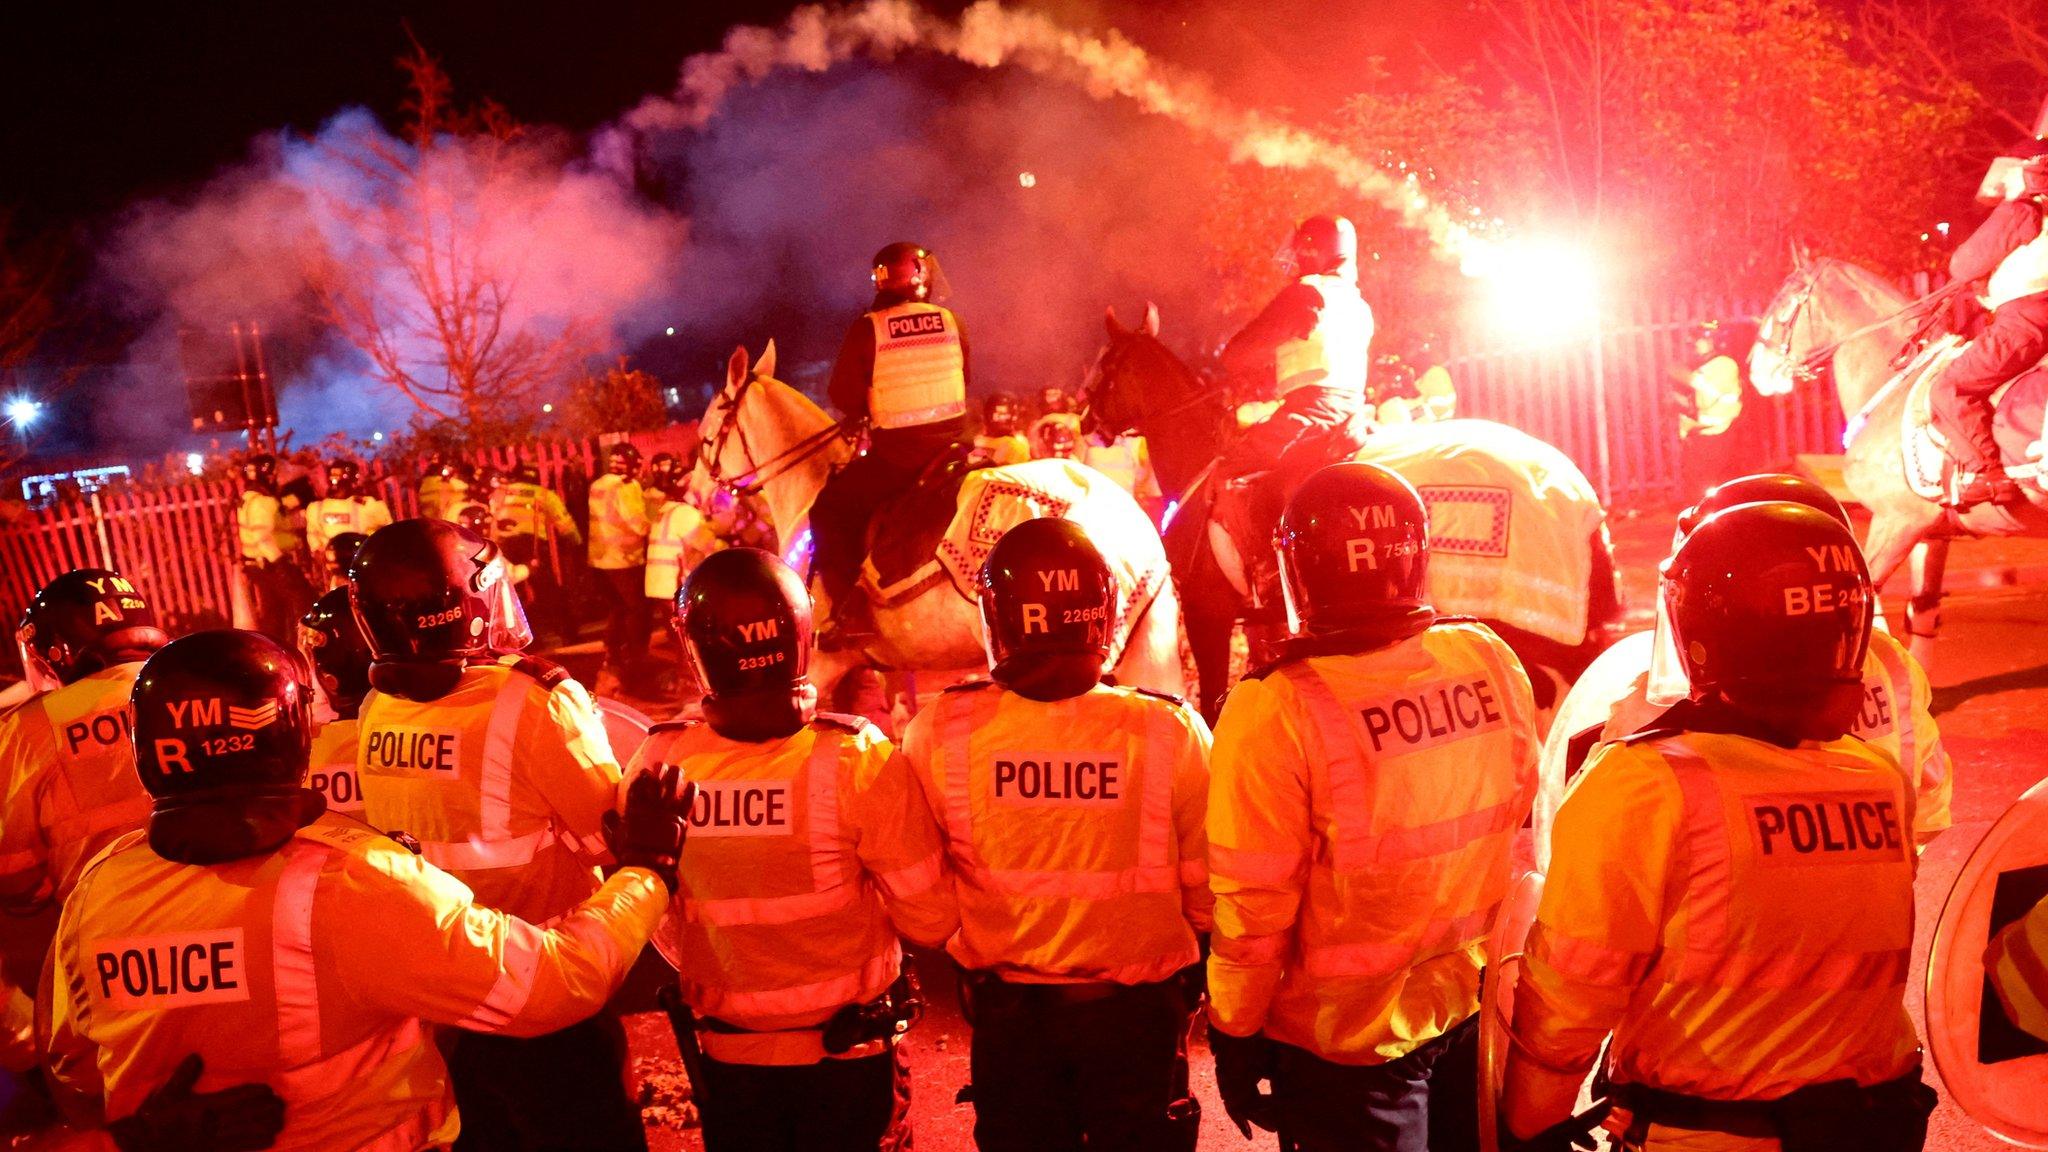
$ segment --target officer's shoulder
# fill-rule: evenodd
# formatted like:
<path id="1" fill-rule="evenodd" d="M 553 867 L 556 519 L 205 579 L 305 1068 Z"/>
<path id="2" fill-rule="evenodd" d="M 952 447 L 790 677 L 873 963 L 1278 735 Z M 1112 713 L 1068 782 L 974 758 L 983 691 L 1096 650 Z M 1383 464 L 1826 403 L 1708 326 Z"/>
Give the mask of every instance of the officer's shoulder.
<path id="1" fill-rule="evenodd" d="M 513 653 L 501 656 L 498 661 L 500 665 L 537 682 L 545 689 L 551 691 L 572 679 L 569 672 L 564 666 L 544 658 L 522 653 Z"/>
<path id="2" fill-rule="evenodd" d="M 1673 726 L 1660 726 L 1640 730 L 1606 743 L 1628 747 L 1650 745 L 1681 734 L 1686 730 Z"/>
<path id="3" fill-rule="evenodd" d="M 700 726 L 704 722 L 699 718 L 684 719 L 664 721 L 651 724 L 646 733 L 650 738 L 656 735 L 678 733 Z"/>
<path id="4" fill-rule="evenodd" d="M 997 688 L 998 684 L 993 679 L 975 679 L 950 686 L 942 690 L 941 695 L 972 693 Z"/>
<path id="5" fill-rule="evenodd" d="M 880 732 L 866 717 L 852 714 L 821 711 L 814 714 L 811 722 L 813 726 L 839 731 L 855 736 L 860 736 L 871 731 Z"/>

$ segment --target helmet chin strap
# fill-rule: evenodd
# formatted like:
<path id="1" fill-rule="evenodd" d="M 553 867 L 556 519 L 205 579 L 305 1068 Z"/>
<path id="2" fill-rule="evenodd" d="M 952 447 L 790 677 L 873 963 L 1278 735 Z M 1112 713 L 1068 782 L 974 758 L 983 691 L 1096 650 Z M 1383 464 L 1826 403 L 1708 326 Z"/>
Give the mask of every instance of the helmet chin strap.
<path id="1" fill-rule="evenodd" d="M 816 716 L 818 693 L 814 684 L 806 679 L 783 690 L 738 694 L 728 697 L 708 695 L 702 701 L 703 715 L 713 731 L 726 738 L 742 742 L 757 743 L 786 738 L 801 729 Z"/>

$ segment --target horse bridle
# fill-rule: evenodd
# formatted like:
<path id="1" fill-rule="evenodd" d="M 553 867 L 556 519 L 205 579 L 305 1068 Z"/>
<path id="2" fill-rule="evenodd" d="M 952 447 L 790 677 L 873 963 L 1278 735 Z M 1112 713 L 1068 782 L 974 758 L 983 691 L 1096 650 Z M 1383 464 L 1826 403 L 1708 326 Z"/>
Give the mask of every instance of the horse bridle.
<path id="1" fill-rule="evenodd" d="M 1215 401 L 1227 410 L 1230 406 L 1227 387 L 1208 384 L 1204 382 L 1186 398 L 1166 408 L 1144 410 L 1140 415 L 1147 421 L 1174 417 L 1206 402 Z M 1089 402 L 1090 393 L 1095 390 L 1091 387 L 1083 387 L 1082 398 L 1085 406 L 1092 406 Z M 1099 364 L 1096 375 L 1096 381 L 1105 379 L 1107 374 Z M 1137 339 L 1140 333 L 1132 333 L 1122 338 L 1127 341 Z M 1191 372 L 1199 382 L 1202 377 Z"/>
<path id="2" fill-rule="evenodd" d="M 699 443 L 697 461 L 716 485 L 736 496 L 745 497 L 757 495 L 766 485 L 828 448 L 836 440 L 852 440 L 858 437 L 858 421 L 835 422 L 800 440 L 764 461 L 756 461 L 749 439 L 738 421 L 739 408 L 759 375 L 750 373 L 728 396 L 722 393 L 714 402 L 713 410 L 724 414 L 717 436 Z M 738 436 L 738 446 L 746 465 L 746 471 L 730 481 L 721 475 L 717 463 L 723 456 L 727 442 L 736 431 Z"/>

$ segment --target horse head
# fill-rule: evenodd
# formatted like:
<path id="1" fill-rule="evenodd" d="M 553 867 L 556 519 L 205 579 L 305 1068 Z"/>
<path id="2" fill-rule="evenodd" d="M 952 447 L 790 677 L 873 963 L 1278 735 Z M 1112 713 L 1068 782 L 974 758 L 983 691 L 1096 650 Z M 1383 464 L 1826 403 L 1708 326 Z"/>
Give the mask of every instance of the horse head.
<path id="1" fill-rule="evenodd" d="M 1081 394 L 1085 430 L 1107 429 L 1117 434 L 1144 433 L 1148 418 L 1163 408 L 1177 406 L 1201 391 L 1202 383 L 1158 337 L 1161 318 L 1156 304 L 1147 302 L 1141 324 L 1134 328 L 1123 325 L 1112 307 L 1104 309 L 1107 340 L 1087 374 Z"/>
<path id="2" fill-rule="evenodd" d="M 1889 362 L 1907 338 L 1913 318 L 1905 314 L 1909 301 L 1904 294 L 1875 273 L 1839 259 L 1813 257 L 1795 251 L 1795 271 L 1783 284 L 1763 314 L 1749 360 L 1751 382 L 1760 394 L 1773 397 L 1789 394 L 1794 388 L 1832 375 L 1844 412 L 1855 412 L 1890 376 Z"/>
<path id="3" fill-rule="evenodd" d="M 771 339 L 751 366 L 744 347 L 736 347 L 728 361 L 725 384 L 708 407 L 700 425 L 699 469 L 716 485 L 739 494 L 757 495 L 766 503 L 780 541 L 786 548 L 831 470 L 851 455 L 851 444 L 836 421 L 803 393 L 774 377 L 777 350 Z"/>

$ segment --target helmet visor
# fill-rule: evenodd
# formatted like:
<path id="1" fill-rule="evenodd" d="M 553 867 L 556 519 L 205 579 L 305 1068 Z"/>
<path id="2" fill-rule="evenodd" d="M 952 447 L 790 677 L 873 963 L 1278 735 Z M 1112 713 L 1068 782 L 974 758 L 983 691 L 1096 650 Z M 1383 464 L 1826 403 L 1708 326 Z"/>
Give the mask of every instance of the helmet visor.
<path id="1" fill-rule="evenodd" d="M 57 671 L 36 649 L 32 640 L 33 626 L 24 624 L 16 629 L 17 652 L 27 683 L 33 692 L 40 694 L 56 690 L 62 686 L 62 681 Z"/>
<path id="2" fill-rule="evenodd" d="M 489 545 L 479 559 L 483 564 L 477 575 L 478 590 L 487 604 L 488 644 L 491 651 L 508 652 L 523 650 L 533 642 L 534 636 L 503 556 L 495 545 Z"/>
<path id="3" fill-rule="evenodd" d="M 1660 590 L 1656 603 L 1651 659 L 1646 688 L 1647 702 L 1655 707 L 1668 708 L 1688 699 L 1692 691 L 1685 665 L 1677 649 L 1666 598 Z"/>

